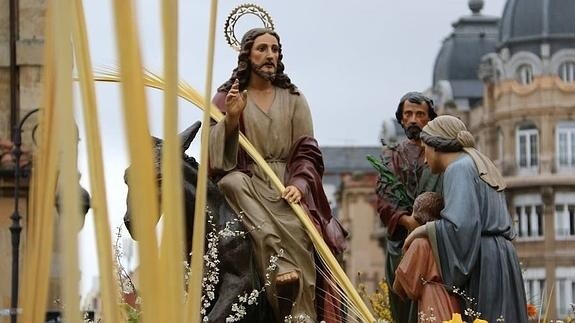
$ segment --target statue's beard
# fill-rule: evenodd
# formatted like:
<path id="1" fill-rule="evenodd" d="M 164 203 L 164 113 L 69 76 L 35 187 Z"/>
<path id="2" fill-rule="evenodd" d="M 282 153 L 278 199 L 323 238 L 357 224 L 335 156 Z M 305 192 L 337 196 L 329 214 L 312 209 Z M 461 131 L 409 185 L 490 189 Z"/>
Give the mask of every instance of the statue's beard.
<path id="1" fill-rule="evenodd" d="M 422 130 L 419 126 L 415 125 L 411 125 L 406 128 L 404 128 L 404 131 L 408 139 L 413 140 L 419 140 L 420 138 L 420 134 Z"/>
<path id="2" fill-rule="evenodd" d="M 264 71 L 262 67 L 266 66 L 267 62 L 263 64 L 259 65 L 256 64 L 252 62 L 251 64 L 252 66 L 252 70 L 259 76 L 269 81 L 274 81 L 276 76 L 276 67 L 274 64 L 274 67 L 273 72 Z"/>

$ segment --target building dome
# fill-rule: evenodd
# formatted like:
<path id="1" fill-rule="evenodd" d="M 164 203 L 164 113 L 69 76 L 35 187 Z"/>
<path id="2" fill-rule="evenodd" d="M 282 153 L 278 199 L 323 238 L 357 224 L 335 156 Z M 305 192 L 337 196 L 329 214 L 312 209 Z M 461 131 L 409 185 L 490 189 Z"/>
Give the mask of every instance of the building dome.
<path id="1" fill-rule="evenodd" d="M 542 56 L 542 44 L 548 44 L 549 48 L 545 54 L 550 56 L 562 49 L 575 47 L 575 19 L 573 19 L 575 12 L 575 1 L 569 0 L 507 0 L 501 21 L 500 38 L 500 47 L 508 49 L 511 55 L 521 51 L 530 52 L 540 57 Z"/>
<path id="2" fill-rule="evenodd" d="M 483 0 L 470 0 L 469 4 L 472 14 L 461 18 L 453 24 L 454 30 L 444 41 L 435 62 L 433 76 L 433 93 L 440 104 L 453 100 L 459 108 L 464 109 L 475 106 L 483 97 L 483 83 L 478 77 L 478 70 L 481 59 L 485 54 L 495 52 L 498 42 L 498 24 L 499 20 L 497 17 L 487 16 L 480 13 L 483 6 Z"/>

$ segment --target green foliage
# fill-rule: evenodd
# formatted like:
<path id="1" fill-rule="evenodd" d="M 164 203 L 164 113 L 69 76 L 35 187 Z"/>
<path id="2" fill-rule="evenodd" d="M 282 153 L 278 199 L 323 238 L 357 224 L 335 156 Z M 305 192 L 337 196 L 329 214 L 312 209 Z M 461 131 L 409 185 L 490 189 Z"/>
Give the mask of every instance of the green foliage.
<path id="1" fill-rule="evenodd" d="M 373 156 L 369 155 L 368 154 L 367 159 L 370 163 L 377 171 L 379 175 L 379 179 L 377 185 L 377 191 L 379 195 L 394 202 L 399 208 L 410 209 L 412 206 L 415 198 L 408 192 L 405 186 L 390 168 L 389 166 L 389 162 L 383 161 Z"/>
<path id="2" fill-rule="evenodd" d="M 127 323 L 139 323 L 140 321 L 141 312 L 128 304 L 125 303 L 123 304 L 126 316 Z"/>

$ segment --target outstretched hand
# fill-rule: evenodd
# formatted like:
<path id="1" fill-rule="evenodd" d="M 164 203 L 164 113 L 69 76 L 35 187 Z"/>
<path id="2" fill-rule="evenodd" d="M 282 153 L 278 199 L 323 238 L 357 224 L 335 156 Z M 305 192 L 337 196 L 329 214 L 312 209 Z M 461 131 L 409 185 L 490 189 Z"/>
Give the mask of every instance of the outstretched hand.
<path id="1" fill-rule="evenodd" d="M 233 84 L 230 90 L 227 94 L 225 100 L 226 111 L 231 117 L 238 118 L 241 114 L 246 106 L 247 98 L 247 90 L 245 90 L 240 93 L 239 85 L 239 81 L 240 80 L 236 79 Z"/>
<path id="2" fill-rule="evenodd" d="M 287 201 L 291 203 L 296 203 L 300 202 L 302 195 L 298 188 L 292 185 L 288 185 L 282 193 L 281 197 Z"/>
<path id="3" fill-rule="evenodd" d="M 417 227 L 406 237 L 402 250 L 404 254 L 408 249 L 413 241 L 418 238 L 426 238 L 427 234 L 426 225 L 422 225 Z"/>

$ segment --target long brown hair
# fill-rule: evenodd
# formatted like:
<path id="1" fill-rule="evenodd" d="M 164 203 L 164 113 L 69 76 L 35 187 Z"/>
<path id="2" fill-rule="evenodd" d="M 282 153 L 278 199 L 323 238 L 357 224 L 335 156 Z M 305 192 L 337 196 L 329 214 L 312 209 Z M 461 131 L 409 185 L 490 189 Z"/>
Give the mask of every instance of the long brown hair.
<path id="1" fill-rule="evenodd" d="M 272 85 L 285 89 L 289 89 L 290 93 L 297 95 L 299 95 L 297 88 L 291 81 L 289 77 L 284 73 L 285 67 L 282 61 L 282 48 L 279 35 L 273 30 L 265 28 L 254 28 L 245 33 L 242 39 L 240 52 L 238 56 L 238 66 L 233 71 L 229 80 L 228 80 L 218 88 L 218 92 L 228 92 L 231 88 L 235 80 L 238 79 L 240 91 L 246 90 L 249 82 L 251 70 L 250 53 L 256 38 L 264 34 L 269 34 L 273 36 L 277 39 L 279 47 L 279 52 L 276 75 L 272 81 Z"/>

